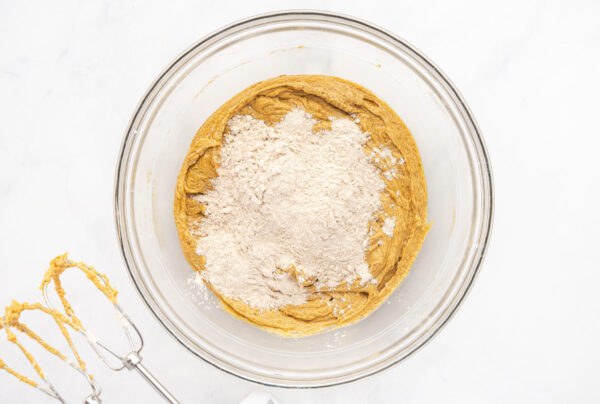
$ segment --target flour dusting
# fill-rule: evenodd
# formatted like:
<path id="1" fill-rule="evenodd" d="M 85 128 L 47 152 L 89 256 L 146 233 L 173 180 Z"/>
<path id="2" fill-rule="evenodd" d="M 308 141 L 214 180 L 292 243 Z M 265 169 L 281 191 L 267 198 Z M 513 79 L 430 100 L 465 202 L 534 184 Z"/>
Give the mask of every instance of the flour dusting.
<path id="1" fill-rule="evenodd" d="M 395 226 L 395 218 L 391 218 L 387 217 L 389 218 L 385 218 L 382 228 L 383 233 L 387 235 L 389 237 L 393 237 L 394 230 Z"/>
<path id="2" fill-rule="evenodd" d="M 364 150 L 369 135 L 361 131 L 355 120 L 331 118 L 331 130 L 313 131 L 316 120 L 303 110 L 295 109 L 288 113 L 281 122 L 271 126 L 248 115 L 237 115 L 230 119 L 220 152 L 220 163 L 210 191 L 194 197 L 206 206 L 206 215 L 198 225 L 196 253 L 206 258 L 205 270 L 201 272 L 199 280 L 205 280 L 224 296 L 241 300 L 252 307 L 267 309 L 303 304 L 313 292 L 306 287 L 313 286 L 318 291 L 330 290 L 345 284 L 373 282 L 365 256 L 369 235 L 369 223 L 382 208 L 380 194 L 385 187 L 381 171 L 371 163 L 371 158 Z M 378 149 L 376 153 L 380 158 L 390 160 L 389 150 Z"/>

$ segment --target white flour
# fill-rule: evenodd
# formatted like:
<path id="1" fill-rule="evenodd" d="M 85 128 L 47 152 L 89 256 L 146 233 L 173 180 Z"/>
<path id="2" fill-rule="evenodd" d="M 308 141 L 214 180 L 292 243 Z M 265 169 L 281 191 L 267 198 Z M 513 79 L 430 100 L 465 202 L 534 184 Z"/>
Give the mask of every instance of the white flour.
<path id="1" fill-rule="evenodd" d="M 290 304 L 302 304 L 310 294 L 305 285 L 314 284 L 317 290 L 327 290 L 343 284 L 373 281 L 364 256 L 368 241 L 369 222 L 381 208 L 380 193 L 385 186 L 379 172 L 363 149 L 368 138 L 353 121 L 346 119 L 332 119 L 331 131 L 312 132 L 316 121 L 304 111 L 297 109 L 287 114 L 283 120 L 272 127 L 250 116 L 236 116 L 231 119 L 220 153 L 220 165 L 211 191 L 195 197 L 207 206 L 206 217 L 201 221 L 196 252 L 206 258 L 206 267 L 201 276 L 222 294 L 258 308 L 275 308 Z M 388 158 L 385 151 L 377 150 L 382 158 Z"/>
<path id="2" fill-rule="evenodd" d="M 382 228 L 383 233 L 387 235 L 389 237 L 393 237 L 393 234 L 395 226 L 395 218 L 391 218 L 387 217 L 389 218 L 385 218 Z"/>

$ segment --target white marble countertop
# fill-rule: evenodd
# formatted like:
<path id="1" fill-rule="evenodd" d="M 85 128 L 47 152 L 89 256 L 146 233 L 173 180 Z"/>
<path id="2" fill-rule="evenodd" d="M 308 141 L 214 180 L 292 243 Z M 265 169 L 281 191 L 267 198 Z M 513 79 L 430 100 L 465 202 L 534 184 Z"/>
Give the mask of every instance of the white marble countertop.
<path id="1" fill-rule="evenodd" d="M 600 83 L 600 3 L 592 1 L 558 2 L 508 1 L 491 4 L 479 1 L 363 2 L 341 1 L 168 2 L 148 1 L 6 1 L 0 1 L 0 215 L 1 299 L 7 304 L 12 297 L 32 300 L 38 297 L 36 287 L 49 260 L 68 248 L 72 256 L 100 267 L 120 289 L 120 299 L 146 336 L 146 363 L 183 403 L 237 403 L 252 391 L 269 392 L 282 403 L 412 402 L 522 402 L 599 402 L 598 367 L 600 360 L 600 301 L 598 290 L 600 279 L 600 122 L 598 118 Z M 349 385 L 312 391 L 265 388 L 220 372 L 188 352 L 163 330 L 141 301 L 121 262 L 113 221 L 113 180 L 117 155 L 128 119 L 150 82 L 182 50 L 216 28 L 249 15 L 284 8 L 319 8 L 355 15 L 389 29 L 414 44 L 442 68 L 460 89 L 478 119 L 491 156 L 496 188 L 496 214 L 492 240 L 484 267 L 465 305 L 435 339 L 410 359 L 383 373 Z M 105 403 L 162 402 L 136 374 L 114 374 L 99 366 L 93 368 L 104 388 Z M 0 371 L 0 402 L 39 403 L 51 401 Z"/>

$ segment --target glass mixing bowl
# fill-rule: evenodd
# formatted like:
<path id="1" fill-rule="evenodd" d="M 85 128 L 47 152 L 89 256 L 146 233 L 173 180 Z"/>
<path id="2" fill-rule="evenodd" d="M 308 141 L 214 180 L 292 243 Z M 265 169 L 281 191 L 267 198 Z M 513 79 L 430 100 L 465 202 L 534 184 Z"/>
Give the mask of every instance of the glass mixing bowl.
<path id="1" fill-rule="evenodd" d="M 115 196 L 117 229 L 126 265 L 142 297 L 157 318 L 175 338 L 197 356 L 225 371 L 245 379 L 270 385 L 293 387 L 318 387 L 351 381 L 380 371 L 404 359 L 432 338 L 448 320 L 463 300 L 482 262 L 490 232 L 493 197 L 489 161 L 477 125 L 459 93 L 437 67 L 406 42 L 379 28 L 353 18 L 323 12 L 291 11 L 258 16 L 233 24 L 206 37 L 181 55 L 161 74 L 145 95 L 133 116 L 125 137 L 117 169 Z M 199 300 L 190 290 L 188 283 L 194 272 L 181 253 L 172 211 L 176 178 L 193 136 L 208 116 L 231 97 L 253 83 L 284 74 L 321 74 L 338 76 L 364 86 L 390 105 L 404 121 L 416 139 L 424 164 L 429 196 L 428 215 L 433 224 L 410 274 L 382 306 L 365 319 L 352 325 L 318 335 L 293 339 L 278 336 L 234 318 L 204 298 Z"/>

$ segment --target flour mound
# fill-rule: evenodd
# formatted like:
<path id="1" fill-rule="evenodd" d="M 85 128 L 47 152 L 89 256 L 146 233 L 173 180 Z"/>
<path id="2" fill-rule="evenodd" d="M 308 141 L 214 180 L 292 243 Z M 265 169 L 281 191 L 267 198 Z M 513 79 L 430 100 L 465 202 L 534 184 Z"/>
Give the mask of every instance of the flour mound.
<path id="1" fill-rule="evenodd" d="M 369 235 L 369 223 L 381 208 L 380 193 L 385 187 L 380 171 L 372 164 L 364 149 L 369 133 L 363 133 L 353 120 L 331 118 L 331 129 L 315 132 L 312 127 L 318 122 L 303 110 L 295 109 L 288 113 L 283 120 L 272 127 L 248 115 L 236 115 L 229 121 L 220 152 L 220 163 L 210 191 L 194 197 L 206 206 L 206 215 L 199 224 L 196 253 L 206 258 L 206 264 L 201 276 L 224 296 L 240 300 L 253 307 L 267 309 L 303 304 L 313 292 L 306 287 L 312 285 L 319 291 L 331 290 L 346 284 L 373 282 L 365 256 Z"/>

